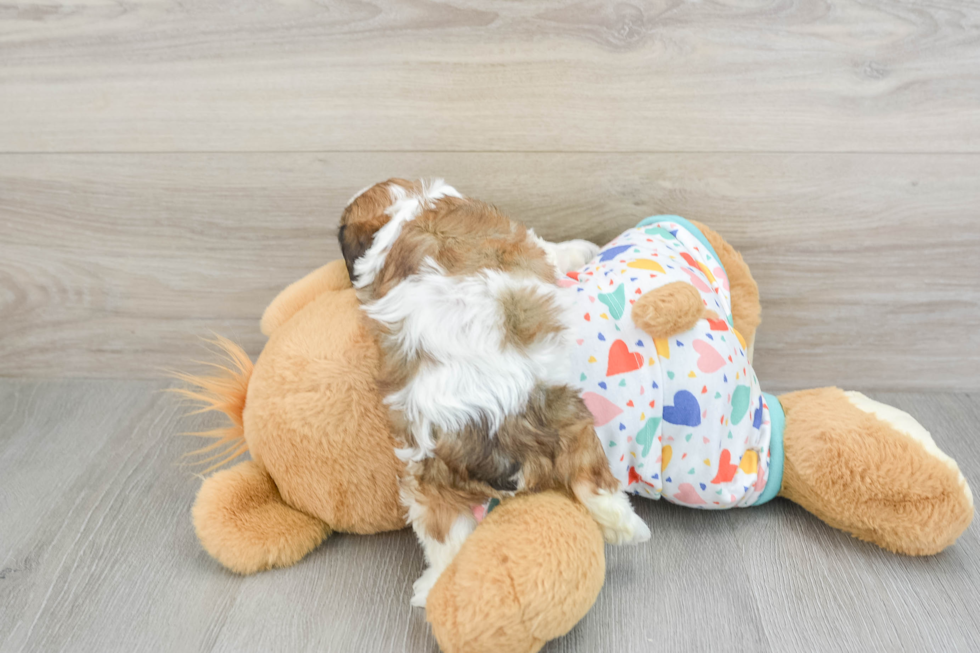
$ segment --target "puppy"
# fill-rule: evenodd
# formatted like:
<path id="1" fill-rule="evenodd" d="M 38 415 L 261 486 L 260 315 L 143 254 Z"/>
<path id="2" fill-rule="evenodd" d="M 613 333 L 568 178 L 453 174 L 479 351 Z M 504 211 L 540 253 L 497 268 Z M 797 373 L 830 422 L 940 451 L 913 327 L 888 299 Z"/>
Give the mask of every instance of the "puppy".
<path id="1" fill-rule="evenodd" d="M 383 352 L 382 384 L 406 469 L 400 485 L 409 520 L 423 546 L 428 568 L 414 586 L 413 605 L 424 606 L 428 592 L 477 524 L 473 508 L 518 492 L 566 489 L 590 511 L 609 543 L 630 543 L 648 540 L 651 532 L 635 514 L 612 472 L 593 426 L 593 418 L 570 379 L 571 345 L 569 327 L 574 304 L 556 284 L 559 275 L 590 260 L 599 248 L 585 241 L 550 244 L 489 205 L 464 197 L 439 179 L 430 183 L 392 179 L 363 190 L 351 200 L 342 214 L 339 239 L 348 270 Z"/>

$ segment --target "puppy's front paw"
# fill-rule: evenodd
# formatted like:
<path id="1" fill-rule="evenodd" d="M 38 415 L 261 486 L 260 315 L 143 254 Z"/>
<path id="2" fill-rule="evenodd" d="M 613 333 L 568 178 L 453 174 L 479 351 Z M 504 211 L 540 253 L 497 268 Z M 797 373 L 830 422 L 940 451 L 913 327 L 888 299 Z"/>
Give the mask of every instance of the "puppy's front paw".
<path id="1" fill-rule="evenodd" d="M 441 570 L 432 567 L 428 567 L 423 573 L 413 584 L 413 596 L 410 603 L 413 607 L 419 607 L 424 608 L 426 605 L 427 598 L 430 591 L 435 584 L 441 574 Z"/>
<path id="2" fill-rule="evenodd" d="M 558 244 L 558 262 L 563 272 L 574 270 L 586 264 L 598 254 L 600 247 L 586 240 L 577 239 L 575 240 L 565 241 Z"/>

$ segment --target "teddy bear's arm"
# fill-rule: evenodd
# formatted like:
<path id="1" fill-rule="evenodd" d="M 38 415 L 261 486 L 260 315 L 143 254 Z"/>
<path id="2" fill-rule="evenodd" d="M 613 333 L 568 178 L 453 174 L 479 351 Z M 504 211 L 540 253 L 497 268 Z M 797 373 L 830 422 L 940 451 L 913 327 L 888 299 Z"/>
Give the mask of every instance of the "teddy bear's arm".
<path id="1" fill-rule="evenodd" d="M 441 649 L 446 653 L 537 652 L 547 641 L 565 634 L 588 612 L 599 594 L 605 575 L 604 543 L 599 527 L 581 504 L 562 493 L 551 491 L 506 499 L 492 511 L 468 539 L 450 565 L 442 574 L 428 596 L 426 615 Z"/>
<path id="2" fill-rule="evenodd" d="M 281 325 L 321 294 L 325 292 L 342 290 L 352 287 L 349 278 L 344 260 L 335 260 L 315 270 L 281 291 L 263 313 L 260 324 L 261 332 L 268 337 Z"/>
<path id="3" fill-rule="evenodd" d="M 665 338 L 691 329 L 704 314 L 705 308 L 700 294 L 696 288 L 687 282 L 676 281 L 646 292 L 635 303 L 632 310 L 632 316 L 635 324 L 653 338 Z"/>
<path id="4" fill-rule="evenodd" d="M 751 351 L 757 328 L 761 321 L 761 308 L 758 287 L 747 265 L 740 254 L 716 232 L 697 221 L 691 221 L 700 230 L 716 252 L 727 274 L 730 288 L 734 328 L 741 334 Z"/>

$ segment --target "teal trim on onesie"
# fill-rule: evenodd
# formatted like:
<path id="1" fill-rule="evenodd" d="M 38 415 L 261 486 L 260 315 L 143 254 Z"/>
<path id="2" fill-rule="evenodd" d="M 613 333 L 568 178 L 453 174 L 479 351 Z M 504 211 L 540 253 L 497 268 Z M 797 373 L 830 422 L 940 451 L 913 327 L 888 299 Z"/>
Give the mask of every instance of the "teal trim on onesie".
<path id="1" fill-rule="evenodd" d="M 764 491 L 752 505 L 756 506 L 764 504 L 777 496 L 781 488 L 784 462 L 783 436 L 785 425 L 785 414 L 777 397 L 768 393 L 762 393 L 768 406 L 771 425 L 770 446 L 770 459 L 769 474 Z"/>

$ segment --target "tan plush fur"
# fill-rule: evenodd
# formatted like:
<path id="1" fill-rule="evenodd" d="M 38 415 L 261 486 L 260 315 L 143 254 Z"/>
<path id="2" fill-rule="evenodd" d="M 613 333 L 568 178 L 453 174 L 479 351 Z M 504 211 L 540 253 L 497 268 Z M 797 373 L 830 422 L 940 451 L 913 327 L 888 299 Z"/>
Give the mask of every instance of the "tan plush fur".
<path id="1" fill-rule="evenodd" d="M 212 342 L 219 350 L 224 362 L 211 365 L 217 372 L 210 376 L 176 373 L 172 375 L 189 386 L 169 389 L 175 393 L 198 404 L 199 408 L 190 413 L 221 412 L 229 419 L 230 424 L 206 431 L 184 434 L 216 440 L 210 444 L 188 453 L 184 457 L 199 457 L 193 464 L 213 463 L 201 472 L 206 474 L 239 456 L 248 449 L 244 439 L 243 412 L 248 385 L 253 369 L 253 364 L 245 352 L 228 339 L 219 336 Z M 200 459 L 201 454 L 208 457 Z"/>
<path id="2" fill-rule="evenodd" d="M 255 366 L 249 386 L 244 415 L 244 426 L 250 454 L 266 468 L 287 503 L 328 523 L 335 530 L 359 533 L 370 533 L 402 527 L 405 519 L 393 485 L 402 466 L 395 456 L 387 410 L 377 389 L 379 354 L 375 341 L 366 333 L 359 319 L 359 304 L 353 290 L 324 291 L 273 332 Z"/>
<path id="3" fill-rule="evenodd" d="M 262 323 L 273 335 L 252 371 L 245 353 L 231 345 L 228 372 L 202 380 L 192 397 L 229 415 L 231 425 L 215 434 L 221 447 L 248 444 L 253 460 L 210 476 L 202 486 L 194 510 L 194 524 L 204 547 L 227 568 L 243 573 L 294 563 L 334 529 L 365 533 L 400 528 L 405 524 L 398 501 L 398 463 L 378 384 L 379 352 L 365 332 L 343 260 L 317 270 L 282 293 L 267 310 Z M 473 533 L 428 595 L 427 617 L 442 648 L 448 652 L 537 651 L 549 639 L 567 632 L 591 608 L 604 579 L 604 549 L 598 527 L 579 504 L 558 493 L 544 493 L 504 500 Z M 846 401 L 838 389 L 796 392 L 781 397 L 787 415 L 785 475 L 781 493 L 829 523 L 893 551 L 912 554 L 931 554 L 952 543 L 973 517 L 954 471 L 928 454 L 920 444 Z M 699 225 L 721 258 L 731 282 L 735 327 L 751 342 L 759 321 L 758 290 L 742 258 L 713 231 Z"/>
<path id="4" fill-rule="evenodd" d="M 959 475 L 947 464 L 929 454 L 922 444 L 876 417 L 853 406 L 839 388 L 822 388 L 785 394 L 780 397 L 786 416 L 784 477 L 780 495 L 797 503 L 830 525 L 889 550 L 910 555 L 930 555 L 950 546 L 972 521 L 973 507 L 966 496 Z"/>
<path id="5" fill-rule="evenodd" d="M 269 336 L 300 310 L 312 302 L 322 293 L 328 291 L 338 291 L 350 288 L 349 277 L 342 261 L 334 261 L 310 273 L 281 291 L 263 313 L 260 324 L 261 331 L 264 335 Z"/>
<path id="6" fill-rule="evenodd" d="M 565 634 L 587 613 L 601 589 L 605 567 L 602 537 L 598 527 L 583 507 L 562 494 L 549 492 L 514 498 L 492 512 L 470 537 L 451 565 L 443 573 L 428 597 L 427 617 L 443 651 L 447 653 L 531 653 L 537 651 L 549 640 Z"/>
<path id="7" fill-rule="evenodd" d="M 636 302 L 632 309 L 632 317 L 636 325 L 654 338 L 663 338 L 687 331 L 695 325 L 705 312 L 703 301 L 697 289 L 688 282 L 676 281 L 644 293 Z"/>
<path id="8" fill-rule="evenodd" d="M 232 444 L 247 440 L 253 459 L 209 476 L 201 486 L 193 511 L 194 526 L 204 548 L 227 569 L 245 574 L 296 563 L 335 529 L 363 533 L 402 528 L 405 524 L 398 498 L 398 463 L 376 379 L 379 366 L 377 349 L 365 331 L 343 261 L 335 261 L 290 286 L 267 309 L 262 324 L 272 326 L 273 336 L 252 371 L 247 355 L 228 341 L 223 344 L 235 361 L 218 377 L 183 377 L 197 387 L 191 397 L 228 414 Z M 429 618 L 446 651 L 464 636 L 474 650 L 510 650 L 494 647 L 507 632 L 510 641 L 543 642 L 570 630 L 593 604 L 604 579 L 604 546 L 597 526 L 576 501 L 551 493 L 504 501 L 479 529 L 472 553 L 453 567 L 452 577 L 476 579 L 483 565 L 484 547 L 505 551 L 515 542 L 522 545 L 508 561 L 525 581 L 518 586 L 484 586 L 486 597 L 505 590 L 511 601 L 497 601 L 484 624 L 502 624 L 484 635 L 457 627 L 456 616 L 482 609 L 481 594 L 459 594 L 451 606 L 441 597 L 438 608 L 429 608 Z M 306 456 L 317 457 L 312 469 L 302 459 Z M 282 485 L 291 489 L 289 495 L 279 492 Z M 535 548 L 547 543 L 546 552 Z"/>
<path id="9" fill-rule="evenodd" d="M 254 367 L 244 352 L 226 339 L 218 341 L 230 361 L 216 377 L 177 375 L 195 388 L 178 390 L 185 396 L 203 403 L 203 409 L 224 411 L 232 424 L 203 434 L 218 440 L 199 452 L 220 448 L 219 463 L 248 450 L 253 460 L 206 478 L 194 508 L 194 525 L 204 548 L 228 568 L 243 574 L 296 562 L 333 530 L 370 533 L 404 527 L 403 510 L 398 500 L 397 480 L 401 465 L 395 456 L 387 413 L 377 389 L 378 347 L 359 323 L 359 306 L 342 261 L 334 261 L 289 287 L 267 310 L 262 323 L 272 329 L 272 336 Z"/>
<path id="10" fill-rule="evenodd" d="M 754 341 L 757 329 L 761 321 L 761 307 L 758 286 L 742 256 L 716 232 L 701 223 L 694 221 L 695 224 L 712 246 L 721 261 L 729 279 L 734 327 L 750 347 Z"/>
<path id="11" fill-rule="evenodd" d="M 285 567 L 294 564 L 322 542 L 331 533 L 328 525 L 316 518 L 290 507 L 282 499 L 274 482 L 260 465 L 253 461 L 246 461 L 228 469 L 220 471 L 206 479 L 199 492 L 192 512 L 193 520 L 198 537 L 207 550 L 226 567 L 238 573 L 249 574 L 274 567 Z"/>

